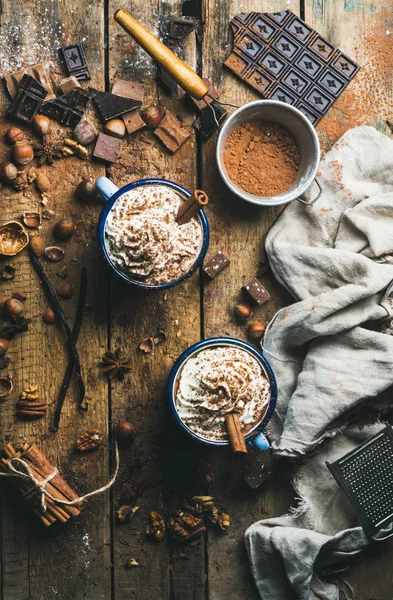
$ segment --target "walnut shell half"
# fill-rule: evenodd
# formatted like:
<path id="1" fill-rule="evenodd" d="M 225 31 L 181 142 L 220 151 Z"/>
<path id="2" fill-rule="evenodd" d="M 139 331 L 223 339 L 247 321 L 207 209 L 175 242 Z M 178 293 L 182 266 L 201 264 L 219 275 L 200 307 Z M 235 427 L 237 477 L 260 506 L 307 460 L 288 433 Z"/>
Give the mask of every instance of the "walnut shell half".
<path id="1" fill-rule="evenodd" d="M 9 221 L 0 226 L 0 254 L 8 256 L 14 256 L 23 250 L 29 242 L 29 237 L 22 224 L 16 221 Z"/>

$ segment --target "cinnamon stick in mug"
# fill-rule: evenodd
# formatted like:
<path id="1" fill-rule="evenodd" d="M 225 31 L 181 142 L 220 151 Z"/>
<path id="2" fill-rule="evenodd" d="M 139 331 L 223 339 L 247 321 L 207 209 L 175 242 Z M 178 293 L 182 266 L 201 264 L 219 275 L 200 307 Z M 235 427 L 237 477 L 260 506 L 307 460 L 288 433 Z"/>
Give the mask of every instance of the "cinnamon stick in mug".
<path id="1" fill-rule="evenodd" d="M 247 453 L 247 449 L 243 434 L 242 432 L 239 414 L 234 411 L 226 416 L 226 425 L 228 433 L 230 443 L 234 453 L 239 454 L 243 454 Z"/>
<path id="2" fill-rule="evenodd" d="M 176 222 L 180 225 L 187 223 L 199 210 L 203 206 L 207 205 L 208 201 L 208 197 L 206 193 L 202 190 L 195 190 L 191 196 L 191 197 L 181 204 L 176 218 Z"/>

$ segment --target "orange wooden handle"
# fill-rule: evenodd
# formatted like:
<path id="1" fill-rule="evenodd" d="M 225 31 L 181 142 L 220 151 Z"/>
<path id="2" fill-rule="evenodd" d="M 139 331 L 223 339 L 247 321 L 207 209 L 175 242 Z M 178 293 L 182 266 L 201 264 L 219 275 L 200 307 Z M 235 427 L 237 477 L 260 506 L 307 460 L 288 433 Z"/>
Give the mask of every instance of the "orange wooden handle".
<path id="1" fill-rule="evenodd" d="M 208 87 L 204 81 L 200 77 L 154 35 L 149 31 L 130 14 L 125 9 L 120 9 L 115 13 L 114 18 L 133 39 L 162 67 L 166 70 L 179 85 L 187 92 L 195 98 L 199 100 L 203 98 L 208 91 Z"/>

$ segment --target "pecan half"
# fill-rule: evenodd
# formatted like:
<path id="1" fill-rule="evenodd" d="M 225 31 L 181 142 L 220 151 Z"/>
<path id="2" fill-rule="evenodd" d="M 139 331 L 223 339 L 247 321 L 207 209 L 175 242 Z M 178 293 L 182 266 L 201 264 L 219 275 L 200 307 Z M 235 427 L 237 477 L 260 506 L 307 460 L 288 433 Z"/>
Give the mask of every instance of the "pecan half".
<path id="1" fill-rule="evenodd" d="M 79 452 L 85 452 L 92 451 L 96 449 L 101 445 L 102 441 L 102 437 L 100 433 L 97 429 L 92 429 L 85 432 L 77 439 L 75 444 L 76 448 Z"/>

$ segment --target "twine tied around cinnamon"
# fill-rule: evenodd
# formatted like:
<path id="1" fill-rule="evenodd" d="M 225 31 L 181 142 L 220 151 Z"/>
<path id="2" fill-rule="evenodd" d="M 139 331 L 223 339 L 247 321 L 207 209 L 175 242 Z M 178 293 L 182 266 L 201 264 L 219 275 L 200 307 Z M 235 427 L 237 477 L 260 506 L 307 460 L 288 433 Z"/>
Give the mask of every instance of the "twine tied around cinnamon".
<path id="1" fill-rule="evenodd" d="M 40 504 L 44 513 L 47 509 L 46 497 L 58 504 L 73 506 L 81 503 L 88 498 L 106 491 L 114 484 L 119 471 L 120 462 L 118 445 L 115 440 L 115 454 L 116 464 L 114 473 L 106 485 L 90 492 L 73 500 L 62 500 L 53 496 L 46 488 L 47 484 L 60 472 L 54 467 L 52 472 L 45 478 L 41 481 L 36 477 L 27 462 L 21 458 L 17 457 L 10 458 L 7 463 L 8 468 L 12 473 L 0 472 L 0 477 L 18 478 L 27 480 L 31 483 L 31 487 L 23 494 L 26 499 L 30 498 L 37 492 L 40 496 Z M 21 466 L 24 470 L 20 470 Z"/>

